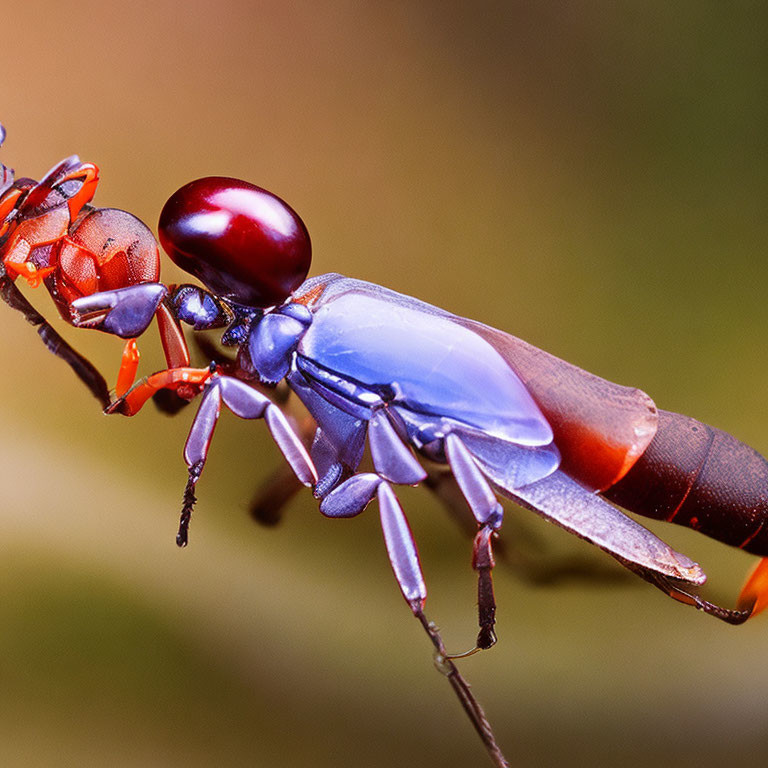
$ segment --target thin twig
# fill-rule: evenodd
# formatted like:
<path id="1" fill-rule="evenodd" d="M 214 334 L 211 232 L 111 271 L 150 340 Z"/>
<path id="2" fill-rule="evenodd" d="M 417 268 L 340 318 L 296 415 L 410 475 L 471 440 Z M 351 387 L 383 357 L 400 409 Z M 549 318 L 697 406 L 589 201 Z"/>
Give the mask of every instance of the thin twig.
<path id="1" fill-rule="evenodd" d="M 446 676 L 464 709 L 482 740 L 494 765 L 498 768 L 509 768 L 509 764 L 500 749 L 490 724 L 481 706 L 472 693 L 469 684 L 463 677 L 454 663 L 448 656 L 442 638 L 436 625 L 428 620 L 420 610 L 416 615 L 430 638 L 436 650 L 436 666 Z"/>

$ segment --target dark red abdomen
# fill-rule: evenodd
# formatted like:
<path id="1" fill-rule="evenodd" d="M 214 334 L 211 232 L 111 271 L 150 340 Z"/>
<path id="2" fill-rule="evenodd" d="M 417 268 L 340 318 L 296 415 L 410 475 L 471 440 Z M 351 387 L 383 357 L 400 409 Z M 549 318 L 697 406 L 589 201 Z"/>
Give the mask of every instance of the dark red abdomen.
<path id="1" fill-rule="evenodd" d="M 768 556 L 768 462 L 756 451 L 727 433 L 686 416 L 660 410 L 657 432 L 647 449 L 625 476 L 602 495 L 631 512 L 687 526 L 726 543 L 762 556 Z"/>
<path id="2" fill-rule="evenodd" d="M 162 246 L 177 265 L 200 280 L 215 294 L 237 303 L 253 307 L 267 307 L 281 303 L 305 280 L 311 261 L 311 243 L 306 227 L 296 212 L 276 195 L 245 181 L 222 177 L 209 177 L 196 180 L 182 187 L 169 198 L 160 214 L 159 233 Z"/>

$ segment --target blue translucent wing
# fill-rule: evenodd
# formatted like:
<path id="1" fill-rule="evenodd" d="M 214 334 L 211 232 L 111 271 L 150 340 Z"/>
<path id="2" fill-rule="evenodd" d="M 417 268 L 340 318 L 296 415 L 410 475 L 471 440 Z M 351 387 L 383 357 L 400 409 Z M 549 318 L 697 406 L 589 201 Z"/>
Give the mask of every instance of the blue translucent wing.
<path id="1" fill-rule="evenodd" d="M 447 418 L 474 428 L 487 436 L 525 446 L 543 446 L 552 443 L 552 430 L 523 383 L 492 345 L 477 334 L 453 321 L 452 316 L 415 299 L 360 281 L 344 278 L 336 278 L 313 309 L 313 322 L 299 346 L 299 355 L 344 378 L 362 385 L 380 395 L 385 401 L 420 414 Z"/>

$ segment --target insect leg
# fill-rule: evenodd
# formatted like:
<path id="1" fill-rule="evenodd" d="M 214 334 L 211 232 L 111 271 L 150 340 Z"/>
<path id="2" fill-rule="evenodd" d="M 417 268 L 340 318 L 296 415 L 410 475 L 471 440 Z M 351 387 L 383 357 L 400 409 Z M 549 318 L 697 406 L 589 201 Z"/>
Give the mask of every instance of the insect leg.
<path id="1" fill-rule="evenodd" d="M 37 328 L 37 332 L 45 345 L 52 353 L 67 363 L 78 377 L 101 404 L 102 408 L 106 408 L 110 403 L 109 389 L 103 376 L 90 362 L 67 343 L 29 302 L 10 279 L 4 274 L 0 265 L 0 296 L 11 308 L 21 312 L 27 321 Z"/>
<path id="2" fill-rule="evenodd" d="M 446 457 L 456 480 L 479 526 L 474 543 L 472 564 L 478 575 L 478 615 L 480 629 L 477 640 L 477 647 L 481 649 L 489 648 L 497 641 L 494 629 L 496 608 L 491 571 L 495 564 L 492 549 L 492 540 L 497 530 L 502 526 L 503 510 L 494 493 L 465 445 L 456 434 L 448 433 L 444 442 Z"/>
<path id="3" fill-rule="evenodd" d="M 261 482 L 251 498 L 248 509 L 253 520 L 265 526 L 276 526 L 281 520 L 288 502 L 304 487 L 287 464 L 280 462 L 269 476 Z M 299 417 L 290 410 L 283 410 L 293 429 L 299 436 L 306 447 L 312 445 L 312 438 L 317 428 L 310 416 L 306 415 Z M 282 390 L 278 389 L 270 392 L 270 398 L 279 406 L 287 404 L 291 391 L 286 385 Z M 319 476 L 323 475 L 322 470 L 318 464 L 316 454 L 311 450 L 310 455 Z M 315 492 L 320 481 L 315 484 Z"/>
<path id="4" fill-rule="evenodd" d="M 140 355 L 136 341 L 136 339 L 130 339 L 125 342 L 115 388 L 115 394 L 119 398 L 124 396 L 134 383 L 139 363 Z"/>
<path id="5" fill-rule="evenodd" d="M 375 495 L 378 500 L 382 529 L 389 558 L 402 593 L 415 615 L 419 616 L 423 609 L 426 591 L 415 543 L 403 511 L 389 481 L 415 485 L 426 477 L 426 473 L 407 447 L 399 438 L 383 408 L 375 409 L 368 424 L 368 439 L 376 472 L 355 474 L 325 494 L 322 498 L 320 509 L 325 516 L 337 518 L 352 517 L 362 512 Z"/>
<path id="6" fill-rule="evenodd" d="M 484 711 L 446 650 L 437 626 L 428 620 L 424 613 L 426 589 L 415 543 L 409 525 L 398 500 L 389 482 L 372 473 L 361 473 L 350 478 L 328 494 L 321 505 L 321 509 L 326 515 L 336 511 L 338 516 L 351 516 L 340 513 L 344 506 L 340 499 L 356 496 L 359 508 L 353 514 L 359 513 L 376 494 L 378 500 L 382 529 L 389 558 L 402 593 L 414 615 L 420 622 L 434 645 L 436 666 L 448 679 L 464 709 L 483 741 L 496 766 L 509 766 L 501 752 Z M 354 510 L 355 506 L 351 504 L 347 510 Z"/>
<path id="7" fill-rule="evenodd" d="M 353 517 L 361 513 L 376 494 L 379 486 L 384 481 L 376 473 L 360 473 L 352 476 L 327 494 L 322 500 L 320 506 L 321 513 L 327 517 L 334 518 L 344 518 Z"/>
<path id="8" fill-rule="evenodd" d="M 142 283 L 122 288 L 94 293 L 75 300 L 70 304 L 71 320 L 76 327 L 95 328 L 110 333 L 126 340 L 117 377 L 115 389 L 119 404 L 133 386 L 139 362 L 139 353 L 135 338 L 144 332 L 157 312 L 168 289 L 161 283 Z M 173 361 L 167 354 L 168 368 L 189 367 L 189 356 Z M 131 396 L 135 402 L 133 413 L 142 406 L 146 398 L 142 399 L 140 389 Z M 109 412 L 127 412 L 123 406 L 112 403 Z M 177 386 L 183 389 L 186 385 L 182 383 Z M 194 396 L 199 389 L 189 395 Z"/>
<path id="9" fill-rule="evenodd" d="M 179 325 L 166 305 L 166 299 L 159 304 L 155 313 L 160 339 L 168 369 L 185 368 L 190 367 L 190 357 L 185 337 Z M 175 415 L 188 405 L 193 398 L 200 393 L 200 386 L 193 384 L 182 384 L 176 389 L 164 388 L 154 391 L 151 396 L 154 404 L 160 411 L 168 415 Z M 118 382 L 115 393 L 121 398 L 135 381 L 136 366 L 132 359 L 133 351 L 129 348 L 130 340 L 126 346 L 118 376 Z M 216 369 L 227 374 L 227 369 L 216 359 Z M 203 357 L 214 361 L 214 356 L 206 350 Z M 214 345 L 210 344 L 212 350 Z"/>
<path id="10" fill-rule="evenodd" d="M 403 596 L 417 617 L 421 615 L 426 597 L 426 589 L 414 540 L 409 525 L 398 500 L 389 483 L 381 480 L 377 492 L 382 529 L 389 558 Z"/>
<path id="11" fill-rule="evenodd" d="M 591 585 L 629 583 L 635 576 L 626 570 L 616 568 L 606 560 L 583 555 L 580 548 L 576 553 L 565 555 L 554 555 L 536 530 L 530 527 L 530 520 L 525 516 L 519 515 L 505 519 L 506 537 L 493 541 L 493 552 L 497 567 L 500 562 L 516 574 L 518 578 L 532 585 L 551 588 L 574 582 Z M 449 467 L 430 466 L 423 485 L 434 494 L 461 533 L 472 540 L 477 534 L 477 523 Z"/>
<path id="12" fill-rule="evenodd" d="M 184 449 L 184 458 L 188 468 L 188 477 L 183 498 L 183 502 L 176 542 L 178 546 L 183 547 L 188 544 L 188 530 L 192 512 L 196 502 L 195 487 L 203 469 L 215 427 L 220 414 L 221 400 L 220 387 L 214 382 L 205 392 L 190 430 Z"/>
<path id="13" fill-rule="evenodd" d="M 155 316 L 162 348 L 169 368 L 190 366 L 190 355 L 185 336 L 178 321 L 174 316 L 167 304 L 167 297 L 158 306 Z M 175 391 L 163 390 L 153 395 L 153 401 L 158 410 L 169 415 L 174 415 L 187 405 L 200 391 L 194 387 L 181 387 Z M 205 355 L 206 359 L 213 360 L 213 356 Z M 216 361 L 218 369 L 223 371 Z"/>
<path id="14" fill-rule="evenodd" d="M 249 419 L 264 418 L 275 441 L 299 480 L 305 485 L 312 486 L 318 478 L 313 463 L 302 443 L 279 408 L 264 395 L 235 378 L 216 375 L 207 387 L 189 434 L 184 451 L 184 457 L 189 473 L 177 537 L 177 544 L 184 547 L 188 542 L 188 528 L 193 508 L 196 501 L 194 490 L 203 469 L 215 427 L 218 420 L 222 401 L 238 418 Z"/>
<path id="15" fill-rule="evenodd" d="M 423 481 L 428 476 L 426 472 L 397 434 L 390 421 L 384 408 L 377 408 L 373 413 L 369 421 L 368 432 L 368 439 L 374 466 L 378 474 L 393 483 L 407 485 L 415 485 Z"/>
<path id="16" fill-rule="evenodd" d="M 183 387 L 187 388 L 193 387 L 199 392 L 215 370 L 215 366 L 206 368 L 186 368 L 166 369 L 155 373 L 141 380 L 127 392 L 111 403 L 105 410 L 106 414 L 118 413 L 128 416 L 135 415 L 149 399 L 159 392 L 165 390 L 173 391 Z"/>

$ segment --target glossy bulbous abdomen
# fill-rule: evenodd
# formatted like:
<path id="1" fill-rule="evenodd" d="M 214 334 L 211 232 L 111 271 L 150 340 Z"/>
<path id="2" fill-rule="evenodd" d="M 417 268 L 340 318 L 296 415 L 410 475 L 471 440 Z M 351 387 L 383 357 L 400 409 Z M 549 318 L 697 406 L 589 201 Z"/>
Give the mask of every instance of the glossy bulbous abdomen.
<path id="1" fill-rule="evenodd" d="M 311 243 L 306 227 L 296 212 L 276 195 L 245 181 L 223 177 L 207 177 L 188 183 L 172 195 L 162 210 L 159 223 L 159 236 L 164 249 L 178 266 L 203 281 L 214 294 L 246 306 L 263 308 L 282 303 L 303 281 L 309 269 L 311 258 Z"/>

